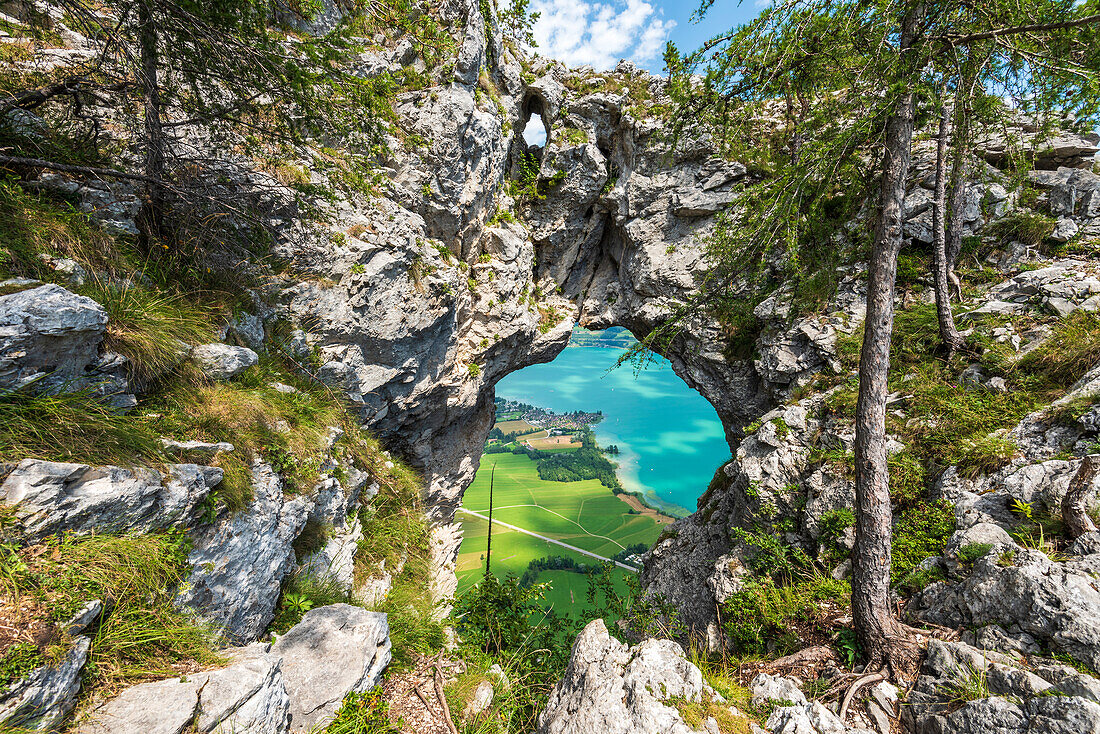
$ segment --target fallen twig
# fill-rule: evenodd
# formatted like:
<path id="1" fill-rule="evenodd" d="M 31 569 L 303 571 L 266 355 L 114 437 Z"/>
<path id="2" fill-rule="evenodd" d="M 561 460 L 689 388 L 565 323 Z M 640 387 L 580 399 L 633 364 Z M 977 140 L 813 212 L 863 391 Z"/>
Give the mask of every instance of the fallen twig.
<path id="1" fill-rule="evenodd" d="M 418 684 L 414 684 L 413 689 L 414 692 L 424 705 L 426 709 L 430 714 L 434 713 L 433 709 L 423 694 L 420 690 Z"/>
<path id="2" fill-rule="evenodd" d="M 458 734 L 458 730 L 453 721 L 449 707 L 444 694 L 442 682 L 442 673 L 440 665 L 436 661 L 433 678 L 435 690 L 437 697 L 441 704 L 443 711 L 445 722 L 450 730 L 451 734 Z"/>

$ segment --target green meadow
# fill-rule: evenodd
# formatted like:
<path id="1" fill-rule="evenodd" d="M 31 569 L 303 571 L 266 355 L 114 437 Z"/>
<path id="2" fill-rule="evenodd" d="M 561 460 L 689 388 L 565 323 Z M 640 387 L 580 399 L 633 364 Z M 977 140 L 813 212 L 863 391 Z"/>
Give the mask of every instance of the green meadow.
<path id="1" fill-rule="evenodd" d="M 653 544 L 667 520 L 651 514 L 638 514 L 597 480 L 570 482 L 543 481 L 538 476 L 535 462 L 526 456 L 504 453 L 484 455 L 476 477 L 464 497 L 463 508 L 487 515 L 490 474 L 496 466 L 493 494 L 493 518 L 605 557 L 611 557 L 625 547 L 639 543 Z M 499 577 L 512 573 L 521 576 L 531 560 L 548 556 L 566 556 L 587 564 L 599 563 L 595 559 L 494 523 L 492 549 L 492 571 Z M 459 512 L 464 534 L 457 565 L 460 594 L 482 577 L 485 560 L 487 521 Z M 543 571 L 537 581 L 551 583 L 547 598 L 558 611 L 580 615 L 588 605 L 586 599 L 587 582 L 584 575 L 566 571 Z M 627 571 L 616 569 L 616 583 L 625 592 Z"/>

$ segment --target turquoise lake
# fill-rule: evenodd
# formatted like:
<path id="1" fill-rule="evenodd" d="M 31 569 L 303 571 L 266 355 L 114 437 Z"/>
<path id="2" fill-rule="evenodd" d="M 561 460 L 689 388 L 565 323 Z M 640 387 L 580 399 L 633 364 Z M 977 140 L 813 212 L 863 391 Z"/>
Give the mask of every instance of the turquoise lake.
<path id="1" fill-rule="evenodd" d="M 630 363 L 611 370 L 624 349 L 570 344 L 552 363 L 531 366 L 506 377 L 495 385 L 498 397 L 521 401 L 557 412 L 581 410 L 592 412 L 602 411 L 605 417 L 594 429 L 601 446 L 616 444 L 622 453 L 611 458 L 619 464 L 619 479 L 628 491 L 641 491 L 650 503 L 671 514 L 682 515 L 695 509 L 697 498 L 704 492 L 717 468 L 731 457 L 722 426 L 712 406 L 678 377 L 667 360 L 657 357 L 637 374 Z"/>

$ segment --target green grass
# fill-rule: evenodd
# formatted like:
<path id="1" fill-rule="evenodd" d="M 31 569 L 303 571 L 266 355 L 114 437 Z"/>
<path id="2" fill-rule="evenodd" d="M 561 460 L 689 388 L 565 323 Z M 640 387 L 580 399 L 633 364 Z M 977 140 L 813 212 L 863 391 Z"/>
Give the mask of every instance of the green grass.
<path id="1" fill-rule="evenodd" d="M 662 528 L 651 516 L 630 514 L 629 507 L 597 480 L 574 482 L 552 482 L 539 479 L 535 462 L 524 455 L 492 454 L 485 457 L 474 481 L 464 497 L 463 507 L 487 515 L 489 474 L 496 462 L 493 518 L 607 557 L 633 544 L 655 542 Z M 521 576 L 531 560 L 551 556 L 564 556 L 588 565 L 599 564 L 598 560 L 531 536 L 493 524 L 492 570 L 499 578 L 509 573 Z M 459 513 L 464 535 L 457 566 L 460 595 L 483 576 L 487 521 Z M 547 597 L 557 611 L 582 616 L 591 606 L 586 602 L 587 580 L 583 574 L 565 571 L 542 571 L 536 582 L 552 582 Z M 613 574 L 617 588 L 625 589 L 626 570 L 616 569 Z"/>
<path id="2" fill-rule="evenodd" d="M 0 395 L 0 461 L 15 461 L 30 458 L 52 461 L 98 464 L 131 464 L 158 461 L 163 454 L 157 434 L 144 422 L 112 410 L 93 394 L 83 391 L 54 394 L 37 393 L 30 387 Z"/>
<path id="3" fill-rule="evenodd" d="M 1017 211 L 989 225 L 987 229 L 989 233 L 998 238 L 1002 244 L 1007 244 L 1012 241 L 1018 241 L 1027 245 L 1036 246 L 1040 244 L 1053 233 L 1056 223 L 1053 218 L 1034 212 Z"/>
<path id="4" fill-rule="evenodd" d="M 74 259 L 93 271 L 114 271 L 129 260 L 127 244 L 106 233 L 68 203 L 25 191 L 16 181 L 0 178 L 0 279 L 15 277 L 29 277 L 52 282 L 58 280 L 58 275 L 39 258 L 40 254 Z"/>
<path id="5" fill-rule="evenodd" d="M 11 580 L 4 592 L 31 608 L 43 622 L 64 622 L 91 599 L 102 599 L 106 610 L 93 630 L 91 651 L 84 675 L 84 696 L 115 691 L 123 685 L 140 680 L 178 675 L 180 666 L 219 664 L 223 660 L 212 651 L 213 635 L 177 610 L 172 603 L 173 590 L 183 581 L 189 569 L 186 560 L 189 545 L 182 534 L 168 533 L 144 535 L 99 535 L 50 541 L 40 546 L 19 549 L 4 558 L 4 577 Z"/>
<path id="6" fill-rule="evenodd" d="M 484 514 L 488 511 L 489 475 L 494 464 L 496 468 L 494 491 L 494 519 L 521 527 L 607 557 L 634 543 L 653 543 L 660 533 L 660 525 L 650 516 L 628 514 L 629 507 L 596 480 L 563 483 L 540 480 L 536 471 L 536 463 L 525 455 L 495 454 L 486 457 L 474 481 L 464 496 L 463 507 Z"/>
<path id="7" fill-rule="evenodd" d="M 346 434 L 334 449 L 337 454 L 358 453 L 361 459 L 372 451 L 360 449 L 365 438 L 338 398 L 325 387 L 309 384 L 271 358 L 264 358 L 260 365 L 252 368 L 233 382 L 209 383 L 187 370 L 142 406 L 141 412 L 154 430 L 172 438 L 233 443 L 236 452 L 220 457 L 216 463 L 224 467 L 234 483 L 221 498 L 232 509 L 239 509 L 250 497 L 247 487 L 238 483 L 247 482 L 245 467 L 258 457 L 270 463 L 280 474 L 288 492 L 307 491 L 319 478 L 322 459 L 328 452 L 329 427 L 341 427 Z M 296 387 L 296 392 L 283 393 L 270 386 L 275 380 Z"/>
<path id="8" fill-rule="evenodd" d="M 81 289 L 82 293 L 101 304 L 108 314 L 106 346 L 129 359 L 129 369 L 132 375 L 144 380 L 161 377 L 177 366 L 185 357 L 190 346 L 215 340 L 214 322 L 215 313 L 211 309 L 196 305 L 179 295 L 146 288 L 129 280 L 107 283 L 94 280 Z"/>
<path id="9" fill-rule="evenodd" d="M 381 689 L 377 687 L 363 693 L 349 693 L 344 699 L 333 720 L 323 731 L 327 734 L 400 734 L 404 730 L 401 726 L 391 723 L 388 713 L 388 707 Z"/>

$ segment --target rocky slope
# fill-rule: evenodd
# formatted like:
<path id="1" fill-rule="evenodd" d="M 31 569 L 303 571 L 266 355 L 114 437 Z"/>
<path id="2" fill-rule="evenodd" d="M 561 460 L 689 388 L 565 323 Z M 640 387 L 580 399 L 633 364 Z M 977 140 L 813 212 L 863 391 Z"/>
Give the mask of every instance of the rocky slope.
<path id="1" fill-rule="evenodd" d="M 454 590 L 453 564 L 461 539 L 453 514 L 475 472 L 492 419 L 493 387 L 506 374 L 558 355 L 575 323 L 592 328 L 623 326 L 642 338 L 692 296 L 708 270 L 705 237 L 755 175 L 696 132 L 672 148 L 663 135 L 664 82 L 625 63 L 603 74 L 521 54 L 474 0 L 447 2 L 441 12 L 456 34 L 454 66 L 427 69 L 409 42 L 383 39 L 356 61 L 364 76 L 410 69 L 427 73 L 432 83 L 401 90 L 378 195 L 332 205 L 324 222 L 305 220 L 289 207 L 273 214 L 280 236 L 272 253 L 289 266 L 266 276 L 217 341 L 190 349 L 190 357 L 213 382 L 231 379 L 254 365 L 276 337 L 309 372 L 348 399 L 361 423 L 424 474 L 436 599 Z M 995 437 L 1014 446 L 996 467 L 945 465 L 929 482 L 927 499 L 950 502 L 954 532 L 941 550 L 918 559 L 929 580 L 908 605 L 910 619 L 968 631 L 961 642 L 936 642 L 911 700 L 910 723 L 917 731 L 967 731 L 996 716 L 1009 731 L 1040 731 L 1054 720 L 1098 728 L 1096 682 L 1045 655 L 1066 656 L 1077 665 L 1100 667 L 1099 536 L 1085 535 L 1063 549 L 1022 547 L 1034 513 L 1056 514 L 1069 482 L 1098 435 L 1095 369 L 1051 401 L 1038 401 Z M 756 305 L 751 357 L 732 349 L 732 332 L 708 312 L 691 317 L 664 351 L 678 374 L 715 406 L 735 456 L 700 493 L 699 511 L 672 526 L 646 557 L 642 588 L 715 651 L 728 644 L 718 612 L 754 575 L 754 548 L 731 528 L 765 531 L 843 577 L 852 531 L 828 523 L 852 504 L 852 482 L 842 465 L 854 436 L 841 404 L 850 365 L 844 346 L 860 328 L 863 268 L 857 257 L 834 273 L 837 287 L 825 309 L 806 315 L 789 287 L 739 294 Z M 60 533 L 188 531 L 190 576 L 176 596 L 177 605 L 221 626 L 228 642 L 247 646 L 269 628 L 285 581 L 298 569 L 324 568 L 346 588 L 358 583 L 351 561 L 389 461 L 367 470 L 341 453 L 341 429 L 333 425 L 308 492 L 288 491 L 288 469 L 260 459 L 247 463 L 250 498 L 241 511 L 208 514 L 209 499 L 226 478 L 216 459 L 236 450 L 227 443 L 174 442 L 178 463 L 142 468 L 18 459 L 4 471 L 0 494 L 31 543 Z M 968 236 L 996 244 L 978 268 L 985 283 L 966 293 L 967 328 L 1018 359 L 1059 338 L 1066 319 L 1100 309 L 1100 272 L 1093 259 L 1100 230 L 1100 177 L 1086 168 L 1098 141 L 1067 132 L 1054 140 L 1038 140 L 1026 126 L 983 142 L 980 157 L 997 164 L 1010 144 L 1034 153 L 1037 164 L 1025 192 L 993 166 L 978 167 L 963 216 Z M 280 640 L 233 650 L 231 667 L 135 687 L 92 712 L 86 731 L 132 730 L 150 700 L 172 701 L 165 729 L 299 731 L 333 714 L 344 694 L 373 686 L 388 656 L 385 619 L 335 605 L 312 611 Z M 596 624 L 579 636 L 569 669 L 540 721 L 540 732 L 690 730 L 674 699 L 712 707 L 700 726 L 737 716 L 672 642 L 649 640 L 629 649 Z M 50 259 L 57 283 L 9 282 L 0 298 L 0 389 L 9 390 L 37 380 L 54 388 L 90 387 L 122 409 L 134 407 L 146 387 L 105 344 L 111 321 L 100 303 L 74 292 L 88 275 L 79 262 Z M 69 656 L 49 674 L 38 670 L 0 699 L 7 722 L 23 721 L 31 709 L 60 720 L 72 705 L 75 680 L 89 653 L 75 622 Z M 757 698 L 780 702 L 762 723 L 775 732 L 846 731 L 837 711 L 807 700 L 794 681 L 759 680 Z M 137 197 L 126 185 L 80 184 L 44 173 L 33 186 L 74 197 L 81 209 L 115 230 L 134 231 Z M 906 238 L 916 250 L 930 239 L 930 147 L 922 143 L 907 200 Z M 894 454 L 913 453 L 929 416 L 910 414 L 915 398 L 901 389 L 890 406 L 899 422 Z M 959 676 L 962 664 L 989 674 L 988 691 L 960 708 L 942 699 L 943 680 Z M 882 731 L 898 713 L 894 692 L 878 687 L 849 723 Z M 953 379 L 961 391 L 1003 395 L 1010 387 L 978 361 Z M 1051 220 L 1041 243 L 1014 234 L 1013 224 L 1041 209 Z M 546 125 L 547 145 L 529 150 L 522 133 L 536 112 Z M 310 526 L 327 528 L 324 543 L 301 558 L 294 550 Z M 904 290 L 899 308 L 918 307 L 930 297 L 919 282 Z M 838 229 L 837 247 L 853 249 L 859 219 Z M 353 653 L 300 653 L 297 647 L 335 649 L 351 634 Z M 384 596 L 391 568 L 379 568 L 376 593 Z M 329 3 L 323 17 L 334 23 L 341 6 Z"/>

